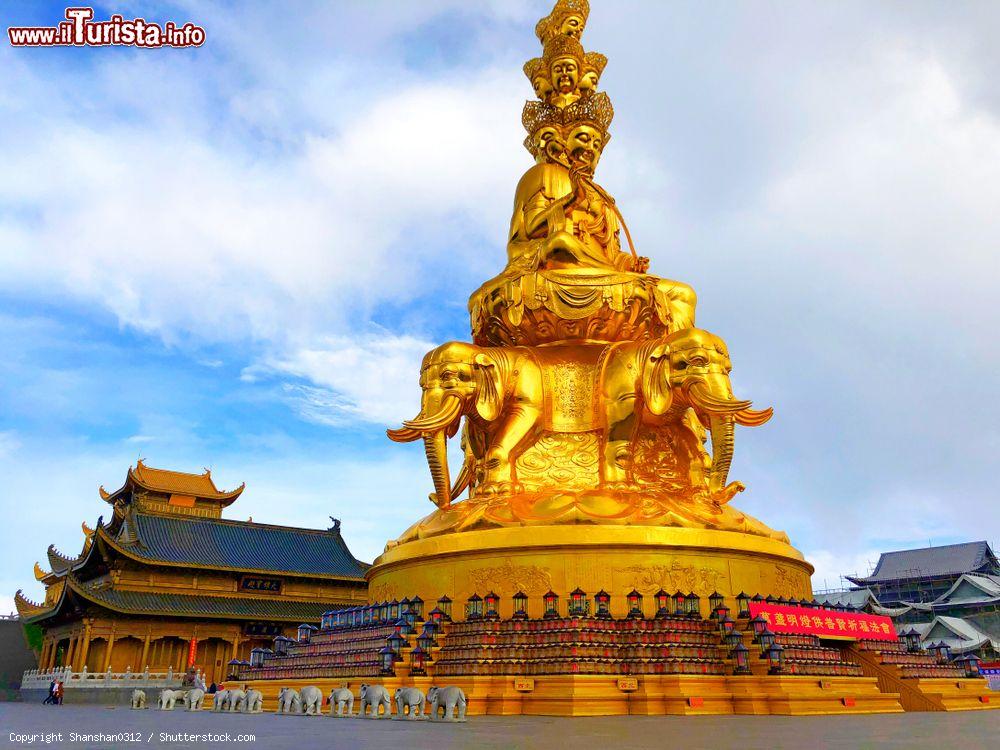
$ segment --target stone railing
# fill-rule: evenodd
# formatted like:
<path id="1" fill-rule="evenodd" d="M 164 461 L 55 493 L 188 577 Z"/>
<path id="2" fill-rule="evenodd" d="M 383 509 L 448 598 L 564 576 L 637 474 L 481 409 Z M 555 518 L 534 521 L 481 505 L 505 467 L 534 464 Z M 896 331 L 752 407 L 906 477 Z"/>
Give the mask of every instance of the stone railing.
<path id="1" fill-rule="evenodd" d="M 174 673 L 172 668 L 165 672 L 151 672 L 147 669 L 142 672 L 133 672 L 129 670 L 119 673 L 109 671 L 102 673 L 91 673 L 86 670 L 75 672 L 65 668 L 58 668 L 48 671 L 28 670 L 22 675 L 21 689 L 37 689 L 48 690 L 51 681 L 62 681 L 65 689 L 89 688 L 94 689 L 121 688 L 180 688 L 182 683 L 183 673 Z"/>

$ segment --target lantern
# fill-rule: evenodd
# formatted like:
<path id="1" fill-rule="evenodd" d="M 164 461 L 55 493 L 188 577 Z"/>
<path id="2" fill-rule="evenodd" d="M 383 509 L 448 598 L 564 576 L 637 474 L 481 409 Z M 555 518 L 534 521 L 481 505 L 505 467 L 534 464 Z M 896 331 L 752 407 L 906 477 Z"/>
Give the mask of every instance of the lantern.
<path id="1" fill-rule="evenodd" d="M 578 587 L 570 593 L 570 597 L 568 603 L 568 612 L 570 616 L 584 616 L 588 611 L 586 593 Z"/>
<path id="2" fill-rule="evenodd" d="M 444 595 L 437 600 L 437 605 L 443 614 L 442 619 L 446 622 L 452 622 L 452 600 L 446 595 Z"/>
<path id="3" fill-rule="evenodd" d="M 769 666 L 769 674 L 778 674 L 782 673 L 784 665 L 784 649 L 779 643 L 773 643 L 768 650 L 767 655 Z"/>
<path id="4" fill-rule="evenodd" d="M 655 619 L 663 619 L 669 616 L 670 612 L 670 596 L 664 589 L 660 588 L 654 595 L 654 603 L 656 608 Z"/>
<path id="5" fill-rule="evenodd" d="M 373 611 L 369 619 L 369 622 L 385 622 L 388 618 L 388 610 L 389 604 L 386 600 L 372 606 Z"/>
<path id="6" fill-rule="evenodd" d="M 689 617 L 697 618 L 701 618 L 700 605 L 700 598 L 695 592 L 690 592 L 686 598 L 687 613 Z"/>
<path id="7" fill-rule="evenodd" d="M 437 645 L 434 636 L 434 631 L 433 626 L 429 629 L 426 625 L 416 640 L 416 644 L 426 652 L 429 654 L 431 648 Z"/>
<path id="8" fill-rule="evenodd" d="M 439 625 L 444 622 L 445 613 L 438 607 L 436 607 L 428 613 L 429 622 L 433 622 Z"/>
<path id="9" fill-rule="evenodd" d="M 484 615 L 484 619 L 491 621 L 499 620 L 499 616 L 498 607 L 500 598 L 495 592 L 491 591 L 484 597 L 485 612 Z"/>
<path id="10" fill-rule="evenodd" d="M 610 610 L 610 595 L 603 589 L 594 595 L 594 602 L 595 616 L 600 619 L 610 620 L 612 617 Z"/>
<path id="11" fill-rule="evenodd" d="M 394 667 L 398 656 L 389 645 L 387 645 L 378 651 L 381 662 L 381 671 L 383 675 L 390 675 L 394 674 Z"/>
<path id="12" fill-rule="evenodd" d="M 710 619 L 718 619 L 717 609 L 724 604 L 724 596 L 717 591 L 713 591 L 709 596 Z"/>
<path id="13" fill-rule="evenodd" d="M 736 597 L 738 613 L 737 614 L 737 619 L 748 618 L 750 617 L 749 608 L 750 597 L 742 590 Z"/>
<path id="14" fill-rule="evenodd" d="M 426 674 L 425 667 L 425 663 L 429 660 L 429 656 L 425 650 L 418 645 L 412 651 L 410 655 L 411 665 L 410 675 L 422 675 Z"/>
<path id="15" fill-rule="evenodd" d="M 409 607 L 410 603 L 410 598 L 405 597 L 399 601 L 399 616 L 404 616 L 404 614 Z"/>
<path id="16" fill-rule="evenodd" d="M 758 615 L 748 621 L 747 630 L 753 632 L 753 642 L 758 642 L 759 634 L 767 627 L 767 621 L 759 615 Z"/>
<path id="17" fill-rule="evenodd" d="M 643 595 L 635 589 L 634 589 L 626 595 L 628 610 L 627 617 L 630 619 L 643 619 Z"/>
<path id="18" fill-rule="evenodd" d="M 239 679 L 241 669 L 243 662 L 234 658 L 228 662 L 227 680 L 232 680 Z"/>
<path id="19" fill-rule="evenodd" d="M 432 618 L 424 623 L 423 630 L 433 636 L 441 632 L 441 625 L 437 622 L 435 622 Z"/>
<path id="20" fill-rule="evenodd" d="M 773 605 L 777 603 L 777 602 L 776 598 L 772 595 L 769 594 L 764 600 L 764 602 L 770 605 Z"/>
<path id="21" fill-rule="evenodd" d="M 761 647 L 761 658 L 765 658 L 770 650 L 771 646 L 775 644 L 775 633 L 769 629 L 766 625 L 760 633 L 757 640 Z"/>
<path id="22" fill-rule="evenodd" d="M 776 601 L 777 604 L 783 606 L 787 606 L 788 604 L 788 599 L 783 596 L 780 596 Z"/>
<path id="23" fill-rule="evenodd" d="M 308 643 L 312 632 L 317 629 L 316 627 L 308 624 L 300 624 L 297 629 L 297 640 L 301 643 Z"/>
<path id="24" fill-rule="evenodd" d="M 401 657 L 402 649 L 407 643 L 407 639 L 398 633 L 394 633 L 386 639 L 386 645 L 392 650 L 396 657 Z"/>
<path id="25" fill-rule="evenodd" d="M 424 602 L 421 597 L 415 596 L 409 601 L 410 608 L 415 616 L 415 622 L 423 622 L 423 608 Z"/>
<path id="26" fill-rule="evenodd" d="M 263 666 L 263 655 L 265 650 L 262 648 L 253 648 L 250 653 L 250 666 L 256 668 Z"/>
<path id="27" fill-rule="evenodd" d="M 723 636 L 723 640 L 730 649 L 734 648 L 737 644 L 742 643 L 742 636 L 738 631 L 734 630 Z"/>
<path id="28" fill-rule="evenodd" d="M 386 619 L 394 622 L 400 618 L 400 611 L 399 600 L 394 599 L 388 603 Z"/>
<path id="29" fill-rule="evenodd" d="M 940 650 L 941 642 L 935 643 L 932 642 L 925 647 L 925 650 L 938 661 L 942 660 L 941 659 L 941 648 Z"/>
<path id="30" fill-rule="evenodd" d="M 730 633 L 735 632 L 736 622 L 726 614 L 722 618 L 717 621 L 720 629 L 720 634 L 724 637 Z"/>
<path id="31" fill-rule="evenodd" d="M 943 640 L 939 642 L 939 651 L 942 659 L 946 662 L 950 662 L 952 658 L 952 651 L 950 645 Z"/>
<path id="32" fill-rule="evenodd" d="M 413 628 L 410 622 L 405 618 L 399 618 L 393 625 L 395 633 L 404 636 L 411 634 L 413 632 Z"/>
<path id="33" fill-rule="evenodd" d="M 808 609 L 812 608 L 812 603 L 808 600 L 804 598 L 800 600 L 799 605 L 800 607 Z"/>
<path id="34" fill-rule="evenodd" d="M 788 604 L 789 606 L 798 607 L 800 602 L 799 601 L 796 597 L 793 597 L 788 600 Z"/>
<path id="35" fill-rule="evenodd" d="M 749 650 L 741 641 L 732 648 L 731 655 L 735 663 L 733 675 L 744 675 L 751 674 L 751 669 L 749 663 Z"/>
<path id="36" fill-rule="evenodd" d="M 965 673 L 966 677 L 973 678 L 981 677 L 981 670 L 980 668 L 981 660 L 975 653 L 968 653 L 958 661 L 964 661 Z"/>
<path id="37" fill-rule="evenodd" d="M 674 608 L 674 615 L 684 615 L 687 611 L 685 605 L 685 594 L 679 590 L 673 594 Z"/>
<path id="38" fill-rule="evenodd" d="M 400 619 L 405 619 L 412 631 L 416 624 L 417 620 L 416 614 L 414 613 L 410 604 L 409 603 L 404 607 L 401 602 L 400 607 Z"/>
<path id="39" fill-rule="evenodd" d="M 558 606 L 558 595 L 550 589 L 543 597 L 544 610 L 543 617 L 545 619 L 555 619 L 559 617 Z"/>
<path id="40" fill-rule="evenodd" d="M 524 592 L 519 590 L 513 597 L 513 602 L 514 610 L 512 619 L 517 620 L 527 620 L 529 616 L 526 610 L 528 597 Z"/>
<path id="41" fill-rule="evenodd" d="M 288 652 L 288 645 L 294 641 L 292 639 L 279 635 L 274 640 L 274 651 L 277 656 L 286 656 Z"/>
<path id="42" fill-rule="evenodd" d="M 905 639 L 907 651 L 912 653 L 920 651 L 920 633 L 912 628 L 900 634 Z"/>
<path id="43" fill-rule="evenodd" d="M 472 621 L 481 620 L 483 616 L 483 605 L 482 598 L 476 593 L 475 593 L 467 599 L 465 619 Z"/>

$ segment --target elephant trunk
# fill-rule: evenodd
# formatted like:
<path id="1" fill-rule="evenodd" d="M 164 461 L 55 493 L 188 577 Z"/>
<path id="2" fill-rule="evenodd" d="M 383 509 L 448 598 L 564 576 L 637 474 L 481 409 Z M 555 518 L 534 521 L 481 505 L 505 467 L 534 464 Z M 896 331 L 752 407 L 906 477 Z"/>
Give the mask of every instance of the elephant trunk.
<path id="1" fill-rule="evenodd" d="M 712 441 L 712 464 L 709 476 L 709 489 L 713 493 L 719 492 L 725 488 L 732 459 L 734 447 L 734 419 L 733 415 L 712 414 L 710 418 L 710 429 Z"/>
<path id="2" fill-rule="evenodd" d="M 435 494 L 432 499 L 438 507 L 444 508 L 450 504 L 451 498 L 451 482 L 447 460 L 447 438 L 444 430 L 440 429 L 430 433 L 425 433 L 423 436 L 425 451 L 435 490 Z"/>

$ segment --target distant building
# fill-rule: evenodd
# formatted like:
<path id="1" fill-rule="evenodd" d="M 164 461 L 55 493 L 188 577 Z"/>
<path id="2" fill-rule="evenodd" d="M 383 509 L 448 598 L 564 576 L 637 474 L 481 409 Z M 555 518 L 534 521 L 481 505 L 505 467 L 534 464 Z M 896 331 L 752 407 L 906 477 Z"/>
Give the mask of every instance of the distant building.
<path id="1" fill-rule="evenodd" d="M 850 581 L 860 588 L 868 588 L 883 607 L 890 607 L 917 602 L 933 602 L 946 593 L 966 574 L 978 574 L 990 576 L 1000 576 L 1000 563 L 986 541 L 964 543 L 882 553 L 874 571 L 868 577 L 846 576 Z"/>
<path id="2" fill-rule="evenodd" d="M 891 616 L 900 631 L 913 627 L 921 634 L 921 641 L 926 644 L 945 641 L 954 654 L 975 653 L 985 660 L 996 660 L 1000 654 L 1000 564 L 987 542 L 982 541 L 883 553 L 870 576 L 846 576 L 859 588 L 819 595 L 821 601 L 853 605 L 870 612 Z"/>
<path id="3" fill-rule="evenodd" d="M 85 539 L 81 554 L 72 558 L 48 547 L 49 572 L 35 564 L 35 576 L 45 587 L 44 601 L 36 604 L 17 591 L 14 599 L 23 624 L 36 630 L 39 668 L 62 666 L 92 672 L 157 671 L 181 671 L 191 665 L 201 668 L 207 682 L 224 680 L 229 659 L 247 659 L 252 648 L 269 646 L 276 635 L 292 635 L 301 622 L 318 624 L 325 611 L 365 602 L 367 590 L 364 574 L 369 566 L 353 557 L 341 536 L 338 522 L 325 531 L 222 519 L 222 510 L 238 499 L 244 487 L 229 492 L 217 489 L 209 472 L 193 474 L 155 469 L 139 461 L 119 490 L 109 493 L 100 488 L 101 496 L 111 507 L 111 519 L 106 524 L 101 517 L 93 529 L 83 524 Z"/>

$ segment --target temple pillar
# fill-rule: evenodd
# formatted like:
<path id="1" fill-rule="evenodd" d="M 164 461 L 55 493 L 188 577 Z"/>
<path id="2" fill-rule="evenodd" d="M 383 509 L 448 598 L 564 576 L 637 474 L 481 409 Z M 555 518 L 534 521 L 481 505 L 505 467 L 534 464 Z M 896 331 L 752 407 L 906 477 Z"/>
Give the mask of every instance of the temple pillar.
<path id="1" fill-rule="evenodd" d="M 78 662 L 77 671 L 82 671 L 86 665 L 87 657 L 90 645 L 91 635 L 91 623 L 88 621 L 85 625 L 81 646 L 77 660 Z"/>
<path id="2" fill-rule="evenodd" d="M 46 669 L 50 645 L 48 641 L 43 638 L 43 642 L 38 657 L 37 656 L 38 667 L 40 671 Z"/>
<path id="3" fill-rule="evenodd" d="M 137 671 L 145 670 L 148 665 L 148 655 L 151 638 L 151 627 L 147 625 L 147 630 L 144 641 L 140 664 Z"/>
<path id="4" fill-rule="evenodd" d="M 115 640 L 114 630 L 108 637 L 108 643 L 103 666 L 101 671 L 106 672 L 110 668 L 112 652 Z"/>
<path id="5" fill-rule="evenodd" d="M 79 637 L 80 636 L 70 635 L 64 662 L 64 666 L 68 668 L 71 671 L 75 671 L 74 667 Z"/>

